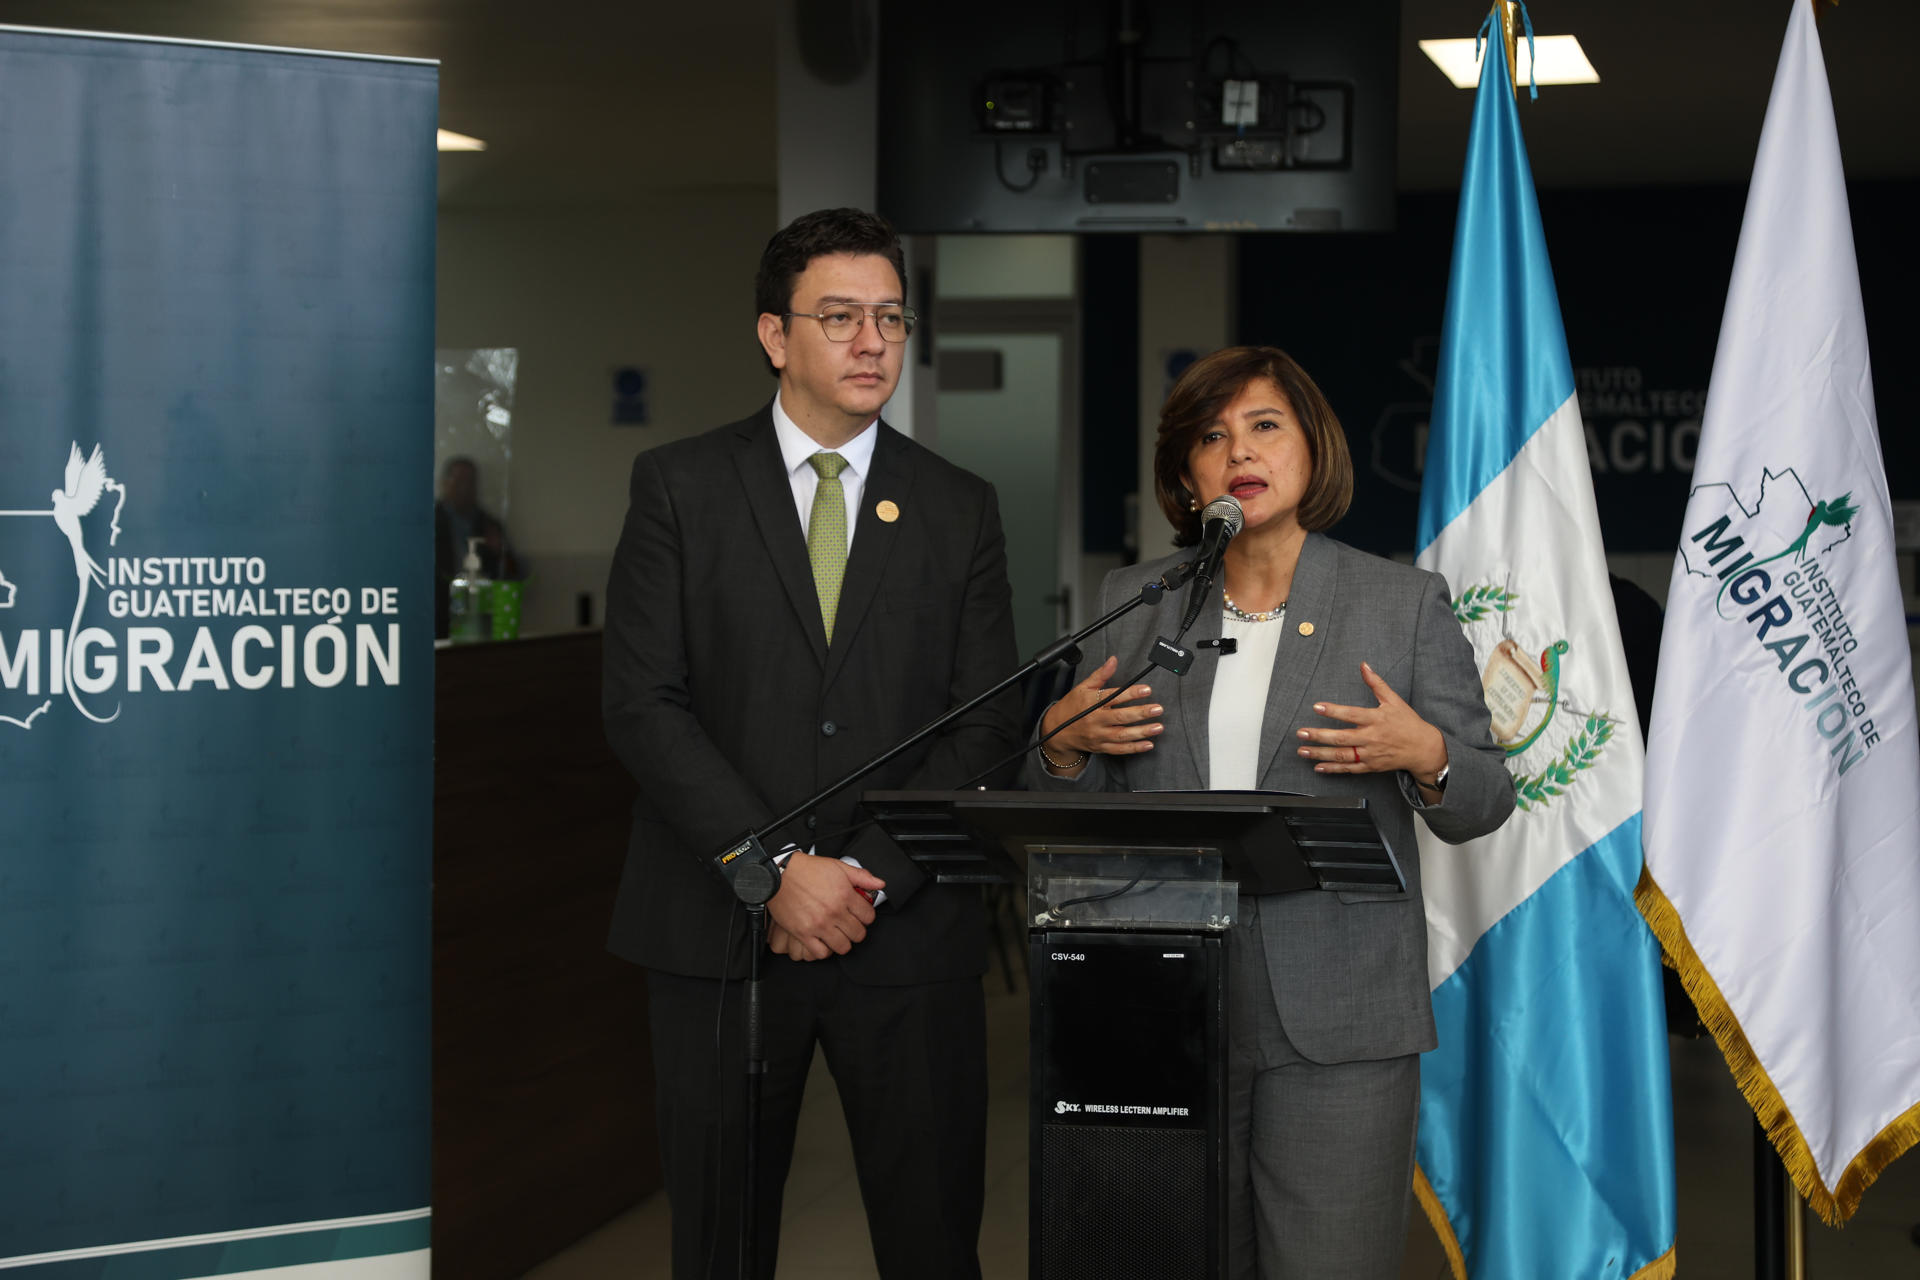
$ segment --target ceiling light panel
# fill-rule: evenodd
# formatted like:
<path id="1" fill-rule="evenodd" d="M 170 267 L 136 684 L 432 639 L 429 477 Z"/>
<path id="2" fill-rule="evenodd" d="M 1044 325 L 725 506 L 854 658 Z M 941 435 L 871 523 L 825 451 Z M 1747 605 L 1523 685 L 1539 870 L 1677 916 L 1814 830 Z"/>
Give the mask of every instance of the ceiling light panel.
<path id="1" fill-rule="evenodd" d="M 1600 78 L 1574 35 L 1538 36 L 1532 43 L 1538 50 L 1538 84 L 1559 84 L 1598 83 Z M 1456 87 L 1475 88 L 1479 83 L 1480 61 L 1475 55 L 1475 38 L 1420 40 L 1418 45 Z M 1516 82 L 1522 87 L 1535 81 L 1533 55 L 1524 37 L 1517 42 Z M 1483 49 L 1494 47 L 1494 41 L 1483 42 Z"/>

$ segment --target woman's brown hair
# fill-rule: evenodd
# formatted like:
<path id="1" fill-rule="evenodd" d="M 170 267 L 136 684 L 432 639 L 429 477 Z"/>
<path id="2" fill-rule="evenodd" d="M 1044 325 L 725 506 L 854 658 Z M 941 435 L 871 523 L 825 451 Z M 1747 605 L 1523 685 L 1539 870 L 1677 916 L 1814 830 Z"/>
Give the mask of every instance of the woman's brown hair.
<path id="1" fill-rule="evenodd" d="M 1161 411 L 1154 461 L 1155 492 L 1160 505 L 1175 530 L 1175 545 L 1184 547 L 1200 542 L 1200 518 L 1193 505 L 1197 498 L 1184 484 L 1188 459 L 1201 433 L 1215 425 L 1224 409 L 1253 381 L 1266 378 L 1283 392 L 1304 431 L 1312 465 L 1312 476 L 1298 509 L 1298 522 L 1307 532 L 1328 529 L 1344 515 L 1351 503 L 1353 484 L 1352 462 L 1342 426 L 1322 392 L 1297 362 L 1279 348 L 1239 346 L 1222 349 L 1192 363 L 1175 383 Z"/>

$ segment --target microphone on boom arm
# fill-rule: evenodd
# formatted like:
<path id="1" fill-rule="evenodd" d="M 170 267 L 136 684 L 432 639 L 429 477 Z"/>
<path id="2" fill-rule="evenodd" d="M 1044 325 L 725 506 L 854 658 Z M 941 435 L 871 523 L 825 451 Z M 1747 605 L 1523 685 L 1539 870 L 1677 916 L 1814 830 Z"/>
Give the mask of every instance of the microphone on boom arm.
<path id="1" fill-rule="evenodd" d="M 1197 618 L 1217 574 L 1226 546 L 1244 525 L 1244 513 L 1238 500 L 1229 495 L 1221 495 L 1210 502 L 1201 510 L 1202 538 L 1196 558 L 1191 590 L 1181 624 L 1181 633 L 1185 632 Z"/>

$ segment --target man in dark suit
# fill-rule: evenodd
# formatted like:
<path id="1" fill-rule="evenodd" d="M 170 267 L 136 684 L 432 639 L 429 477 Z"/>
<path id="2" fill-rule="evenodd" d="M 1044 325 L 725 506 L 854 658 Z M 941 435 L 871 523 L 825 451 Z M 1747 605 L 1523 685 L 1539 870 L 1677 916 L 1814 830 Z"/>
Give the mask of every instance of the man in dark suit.
<path id="1" fill-rule="evenodd" d="M 747 972 L 744 914 L 707 864 L 722 849 L 1007 673 L 1015 660 L 1003 537 L 992 487 L 904 438 L 877 418 L 899 378 L 911 326 L 900 243 L 883 220 L 856 210 L 831 210 L 800 217 L 768 242 L 757 279 L 758 337 L 780 384 L 776 398 L 750 418 L 640 455 L 608 591 L 603 708 L 608 738 L 640 788 L 609 946 L 649 970 L 649 1011 L 676 1280 L 735 1276 L 740 1207 L 743 1056 L 739 981 Z M 856 788 L 825 803 L 767 843 L 794 845 L 772 902 L 764 997 L 766 1052 L 756 1205 L 758 1277 L 773 1276 L 782 1198 L 803 1085 L 816 1043 L 823 1049 L 845 1109 L 879 1273 L 890 1280 L 975 1279 L 984 1182 L 984 918 L 978 893 L 934 885 L 876 828 L 859 824 Z M 1019 748 L 1018 703 L 1000 700 L 871 774 L 864 788 L 954 787 Z"/>

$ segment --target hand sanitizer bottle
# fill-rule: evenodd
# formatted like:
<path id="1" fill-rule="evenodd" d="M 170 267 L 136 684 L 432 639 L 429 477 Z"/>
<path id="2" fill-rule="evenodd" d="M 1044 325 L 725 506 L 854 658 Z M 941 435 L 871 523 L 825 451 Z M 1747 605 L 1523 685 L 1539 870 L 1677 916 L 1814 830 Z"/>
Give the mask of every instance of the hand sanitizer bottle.
<path id="1" fill-rule="evenodd" d="M 463 562 L 462 572 L 452 580 L 449 586 L 449 639 L 454 643 L 469 643 L 486 641 L 491 638 L 491 580 L 484 576 L 479 551 L 482 538 L 468 538 L 468 550 Z"/>

